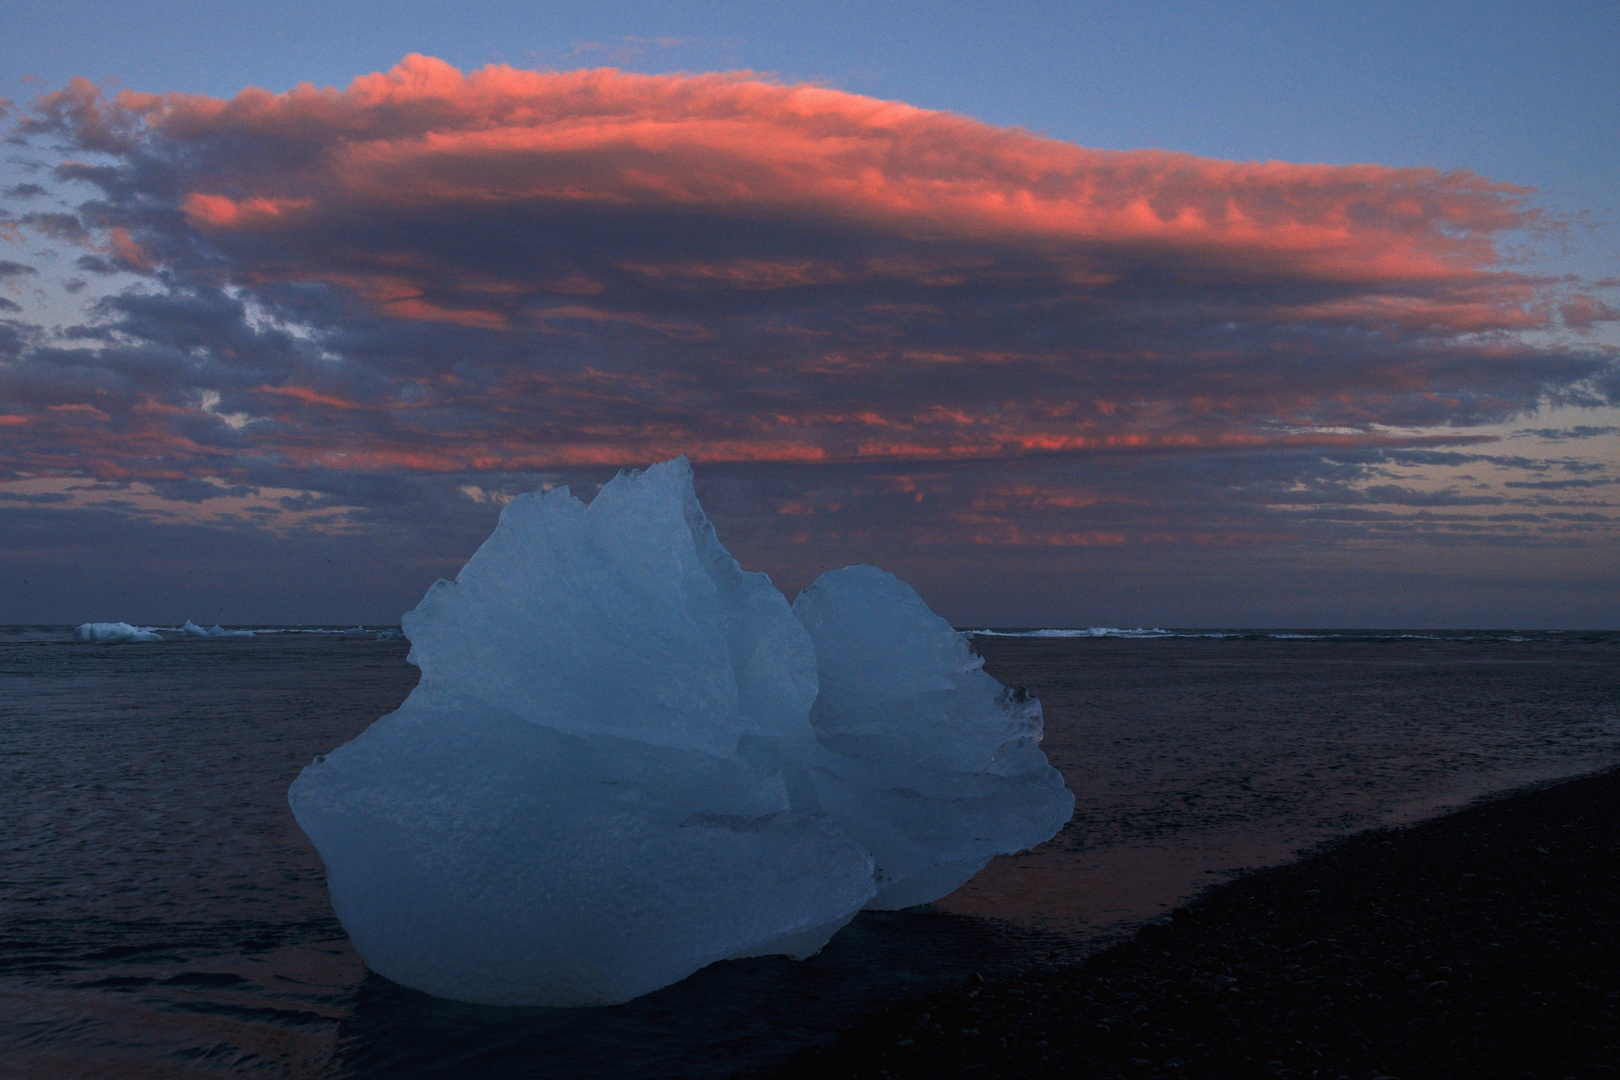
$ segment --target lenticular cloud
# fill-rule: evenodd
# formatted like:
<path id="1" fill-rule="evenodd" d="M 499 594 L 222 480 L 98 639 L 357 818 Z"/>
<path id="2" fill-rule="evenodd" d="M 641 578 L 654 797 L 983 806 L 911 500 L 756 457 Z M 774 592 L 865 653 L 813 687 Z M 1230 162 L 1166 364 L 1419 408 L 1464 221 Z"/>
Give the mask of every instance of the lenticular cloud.
<path id="1" fill-rule="evenodd" d="M 985 675 L 967 643 L 896 577 L 870 566 L 826 573 L 791 606 L 764 574 L 743 572 L 720 543 L 696 499 L 684 457 L 611 481 L 587 507 L 564 489 L 518 497 L 454 582 L 439 581 L 403 621 L 422 680 L 401 708 L 302 772 L 288 793 L 294 813 L 325 861 L 334 908 L 362 956 L 378 973 L 431 994 L 491 1004 L 585 1005 L 625 1002 L 721 959 L 770 954 L 811 956 L 863 907 L 892 909 L 937 899 L 965 882 L 993 856 L 1045 841 L 1071 817 L 1073 798 L 1039 749 L 1041 708 Z"/>

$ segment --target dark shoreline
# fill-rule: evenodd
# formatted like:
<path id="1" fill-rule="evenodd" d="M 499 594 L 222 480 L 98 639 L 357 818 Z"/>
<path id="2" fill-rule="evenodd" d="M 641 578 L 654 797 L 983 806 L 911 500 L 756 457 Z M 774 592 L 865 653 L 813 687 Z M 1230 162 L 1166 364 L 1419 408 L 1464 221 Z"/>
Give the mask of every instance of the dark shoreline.
<path id="1" fill-rule="evenodd" d="M 1418 825 L 1360 833 L 1288 865 L 1254 873 L 1211 890 L 1175 917 L 1069 968 L 971 984 L 899 1006 L 766 1074 L 781 1078 L 822 1077 L 1380 1077 L 1620 1077 L 1620 773 L 1618 769 L 1480 803 Z"/>

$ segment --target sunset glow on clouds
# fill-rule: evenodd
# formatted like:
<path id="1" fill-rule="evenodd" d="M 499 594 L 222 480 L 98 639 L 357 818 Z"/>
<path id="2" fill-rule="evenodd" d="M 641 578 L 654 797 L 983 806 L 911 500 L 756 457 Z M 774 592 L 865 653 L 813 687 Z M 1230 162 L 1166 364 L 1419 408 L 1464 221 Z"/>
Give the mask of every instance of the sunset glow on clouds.
<path id="1" fill-rule="evenodd" d="M 16 132 L 76 205 L 37 210 L 38 192 L 14 198 L 0 226 L 14 242 L 0 272 L 32 281 L 29 245 L 59 244 L 84 281 L 108 283 L 87 318 L 70 326 L 0 308 L 0 499 L 51 513 L 41 482 L 56 477 L 78 511 L 220 527 L 197 509 L 217 490 L 274 492 L 230 512 L 243 529 L 363 533 L 475 511 L 480 529 L 505 493 L 688 453 L 715 485 L 745 551 L 806 545 L 841 562 L 899 548 L 947 579 L 969 552 L 991 549 L 1271 549 L 1389 542 L 1614 545 L 1614 431 L 1599 423 L 1530 433 L 1538 409 L 1576 418 L 1620 403 L 1616 355 L 1591 334 L 1618 317 L 1602 287 L 1530 276 L 1503 259 L 1506 244 L 1550 230 L 1527 188 L 1427 169 L 1228 162 L 1158 151 L 1102 152 L 941 112 L 748 76 L 458 70 L 414 55 L 343 89 L 245 90 L 234 98 L 101 91 L 80 81 L 18 109 Z M 139 508 L 84 501 L 82 481 L 139 486 Z"/>

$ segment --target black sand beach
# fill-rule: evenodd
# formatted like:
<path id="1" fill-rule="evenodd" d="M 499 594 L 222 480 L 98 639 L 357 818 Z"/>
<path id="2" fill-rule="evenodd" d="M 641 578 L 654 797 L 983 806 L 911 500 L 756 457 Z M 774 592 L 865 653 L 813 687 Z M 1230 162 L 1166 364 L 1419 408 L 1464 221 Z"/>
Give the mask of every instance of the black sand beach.
<path id="1" fill-rule="evenodd" d="M 1620 1075 L 1620 780 L 1619 770 L 1498 799 L 1411 827 L 1362 833 L 1293 864 L 1255 873 L 1213 891 L 1127 942 L 1071 967 L 1009 981 L 974 977 L 966 986 L 881 1014 L 829 1045 L 802 1053 L 775 1075 L 782 1080 L 803 1077 L 1401 1077 L 1599 1077 Z"/>

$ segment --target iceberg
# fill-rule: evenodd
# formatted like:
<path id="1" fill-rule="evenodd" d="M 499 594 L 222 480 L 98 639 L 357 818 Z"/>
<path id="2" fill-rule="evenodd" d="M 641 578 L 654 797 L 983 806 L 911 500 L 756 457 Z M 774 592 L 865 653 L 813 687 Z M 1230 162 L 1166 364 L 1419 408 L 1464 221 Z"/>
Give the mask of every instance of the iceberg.
<path id="1" fill-rule="evenodd" d="M 123 622 L 109 623 L 105 621 L 80 624 L 74 631 L 73 637 L 76 642 L 118 643 L 127 642 L 161 642 L 165 640 L 161 635 L 150 629 L 139 627 Z"/>
<path id="2" fill-rule="evenodd" d="M 517 497 L 454 581 L 438 581 L 402 623 L 421 681 L 400 708 L 302 771 L 288 792 L 292 811 L 325 863 L 332 906 L 365 962 L 383 976 L 433 995 L 486 1004 L 567 1006 L 621 1004 L 723 959 L 772 954 L 809 957 L 864 907 L 893 909 L 936 899 L 958 887 L 994 856 L 1048 840 L 1071 816 L 1074 800 L 1040 750 L 1041 707 L 986 675 L 968 643 L 893 575 L 864 565 L 826 573 L 791 605 L 763 573 L 745 572 L 721 544 L 697 500 L 685 457 L 617 476 L 587 506 L 564 488 Z"/>
<path id="3" fill-rule="evenodd" d="M 236 637 L 254 637 L 254 632 L 250 630 L 228 630 L 217 624 L 212 627 L 206 628 L 200 626 L 188 619 L 181 628 L 181 632 L 188 637 L 211 638 Z"/>

